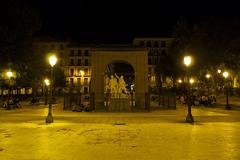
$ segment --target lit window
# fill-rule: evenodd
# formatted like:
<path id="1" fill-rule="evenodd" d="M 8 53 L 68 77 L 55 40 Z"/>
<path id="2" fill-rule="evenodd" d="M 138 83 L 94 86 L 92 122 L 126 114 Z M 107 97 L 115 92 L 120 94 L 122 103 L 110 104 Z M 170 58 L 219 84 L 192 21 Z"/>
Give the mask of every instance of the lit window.
<path id="1" fill-rule="evenodd" d="M 73 78 L 70 78 L 70 85 L 73 85 Z"/>
<path id="2" fill-rule="evenodd" d="M 84 84 L 87 84 L 88 82 L 88 78 L 84 78 Z"/>
<path id="3" fill-rule="evenodd" d="M 70 69 L 70 76 L 73 76 L 74 74 L 74 69 Z"/>
<path id="4" fill-rule="evenodd" d="M 88 76 L 88 69 L 85 69 L 84 71 L 86 76 L 87 74 Z"/>
<path id="5" fill-rule="evenodd" d="M 79 84 L 81 84 L 80 78 L 77 78 L 77 84 L 81 85 Z"/>

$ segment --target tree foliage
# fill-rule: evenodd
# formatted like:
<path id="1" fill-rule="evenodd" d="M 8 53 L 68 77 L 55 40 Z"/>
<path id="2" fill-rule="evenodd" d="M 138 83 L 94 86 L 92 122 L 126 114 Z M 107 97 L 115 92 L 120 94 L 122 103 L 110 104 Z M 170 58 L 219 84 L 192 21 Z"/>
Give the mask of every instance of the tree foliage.
<path id="1" fill-rule="evenodd" d="M 239 45 L 240 39 L 240 21 L 239 17 L 210 16 L 203 18 L 200 22 L 192 24 L 181 18 L 178 22 L 173 32 L 173 36 L 175 39 L 175 44 L 174 48 L 178 51 L 180 56 L 182 57 L 186 54 L 192 55 L 194 59 L 194 64 L 191 68 L 192 74 L 197 75 L 200 80 L 204 81 L 204 76 L 207 72 L 212 74 L 213 85 L 216 87 L 219 75 L 218 76 L 216 72 L 218 68 L 231 70 L 235 74 L 239 73 L 240 67 L 240 55 L 239 53 L 240 49 Z"/>
<path id="2" fill-rule="evenodd" d="M 33 37 L 36 32 L 40 30 L 41 26 L 40 19 L 35 9 L 28 6 L 21 1 L 10 0 L 6 1 L 0 1 L 0 13 L 1 11 L 0 17 L 1 21 L 0 22 L 0 57 L 1 55 L 0 64 L 0 68 L 10 68 L 14 70 L 18 73 L 17 80 L 17 84 L 25 85 L 29 85 L 31 84 L 30 80 L 38 78 L 34 74 L 41 70 L 41 63 L 39 57 L 34 52 L 33 43 Z"/>
<path id="3" fill-rule="evenodd" d="M 240 22 L 238 17 L 209 16 L 205 18 L 200 22 L 196 24 L 190 24 L 182 19 L 180 19 L 176 26 L 174 30 L 173 35 L 176 41 L 176 46 L 179 50 L 180 54 L 190 54 L 194 57 L 195 61 L 194 67 L 196 72 L 203 69 L 215 68 L 224 63 L 227 66 L 233 66 L 233 63 L 237 66 L 238 62 L 238 53 L 233 51 L 237 51 L 239 47 L 235 44 L 240 41 L 240 30 L 239 32 Z M 234 56 L 234 62 L 230 62 L 233 58 Z"/>

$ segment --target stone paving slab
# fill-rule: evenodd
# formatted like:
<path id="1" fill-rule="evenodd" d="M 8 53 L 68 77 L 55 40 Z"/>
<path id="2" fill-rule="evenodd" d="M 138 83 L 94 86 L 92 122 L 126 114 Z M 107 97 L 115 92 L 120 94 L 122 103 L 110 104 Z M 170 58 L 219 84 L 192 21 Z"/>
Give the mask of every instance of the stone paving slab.
<path id="1" fill-rule="evenodd" d="M 166 160 L 239 160 L 240 154 L 240 112 L 236 110 L 232 111 L 216 108 L 194 107 L 192 112 L 197 123 L 189 124 L 184 122 L 186 114 L 187 108 L 179 105 L 177 110 L 165 110 L 142 113 L 115 113 L 93 112 L 80 112 L 62 111 L 60 105 L 54 105 L 54 123 L 47 125 L 44 122 L 49 108 L 42 106 L 38 108 L 30 107 L 19 110 L 12 110 L 10 111 L 0 110 L 0 159 L 7 160 L 83 160 L 132 160 L 157 160 L 161 159 Z"/>

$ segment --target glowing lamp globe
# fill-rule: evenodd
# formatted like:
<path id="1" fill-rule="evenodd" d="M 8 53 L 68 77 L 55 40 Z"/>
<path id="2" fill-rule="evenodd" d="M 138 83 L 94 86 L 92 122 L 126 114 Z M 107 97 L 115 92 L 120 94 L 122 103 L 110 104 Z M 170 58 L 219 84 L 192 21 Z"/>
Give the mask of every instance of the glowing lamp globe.
<path id="1" fill-rule="evenodd" d="M 184 63 L 187 67 L 188 66 L 191 64 L 191 56 L 185 56 L 184 59 Z"/>
<path id="2" fill-rule="evenodd" d="M 10 78 L 13 76 L 13 72 L 12 71 L 8 71 L 7 73 L 7 77 Z"/>
<path id="3" fill-rule="evenodd" d="M 49 62 L 52 67 L 56 64 L 57 60 L 57 57 L 54 55 L 53 55 L 49 57 Z"/>
<path id="4" fill-rule="evenodd" d="M 210 74 L 206 74 L 206 78 L 208 79 L 212 76 Z"/>
<path id="5" fill-rule="evenodd" d="M 229 74 L 226 70 L 224 73 L 223 71 L 223 77 L 226 78 L 230 75 Z"/>

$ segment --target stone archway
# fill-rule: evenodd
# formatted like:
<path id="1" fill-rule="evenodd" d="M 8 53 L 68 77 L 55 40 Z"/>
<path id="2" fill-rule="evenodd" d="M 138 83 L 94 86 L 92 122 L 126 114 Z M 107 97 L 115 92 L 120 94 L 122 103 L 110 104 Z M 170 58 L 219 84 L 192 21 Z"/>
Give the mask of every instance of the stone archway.
<path id="1" fill-rule="evenodd" d="M 127 62 L 128 61 L 118 60 L 118 61 L 114 61 L 107 65 L 107 68 L 105 68 L 105 77 L 108 76 L 106 77 L 110 78 L 110 76 L 116 74 L 118 77 L 123 76 L 126 83 L 126 87 L 130 92 L 132 86 L 132 91 L 135 83 L 135 71 L 132 65 Z"/>
<path id="2" fill-rule="evenodd" d="M 103 110 L 104 108 L 104 76 L 107 65 L 113 62 L 119 61 L 123 61 L 131 65 L 133 68 L 135 72 L 135 91 L 136 103 L 135 107 L 140 109 L 144 109 L 145 107 L 145 94 L 148 93 L 148 86 L 147 82 L 148 82 L 147 78 L 148 74 L 147 65 L 147 51 L 146 49 L 138 48 L 120 48 L 122 49 L 116 48 L 96 48 L 92 50 L 92 61 L 91 59 L 92 64 L 91 89 L 91 94 L 94 95 L 94 106 L 91 106 L 96 110 Z"/>
<path id="3" fill-rule="evenodd" d="M 131 64 L 127 62 L 122 60 L 117 60 L 119 61 L 114 61 L 107 65 L 104 75 L 104 96 L 105 98 L 104 105 L 107 111 L 114 111 L 121 112 L 130 111 L 134 108 L 135 102 L 135 73 L 134 69 Z"/>

